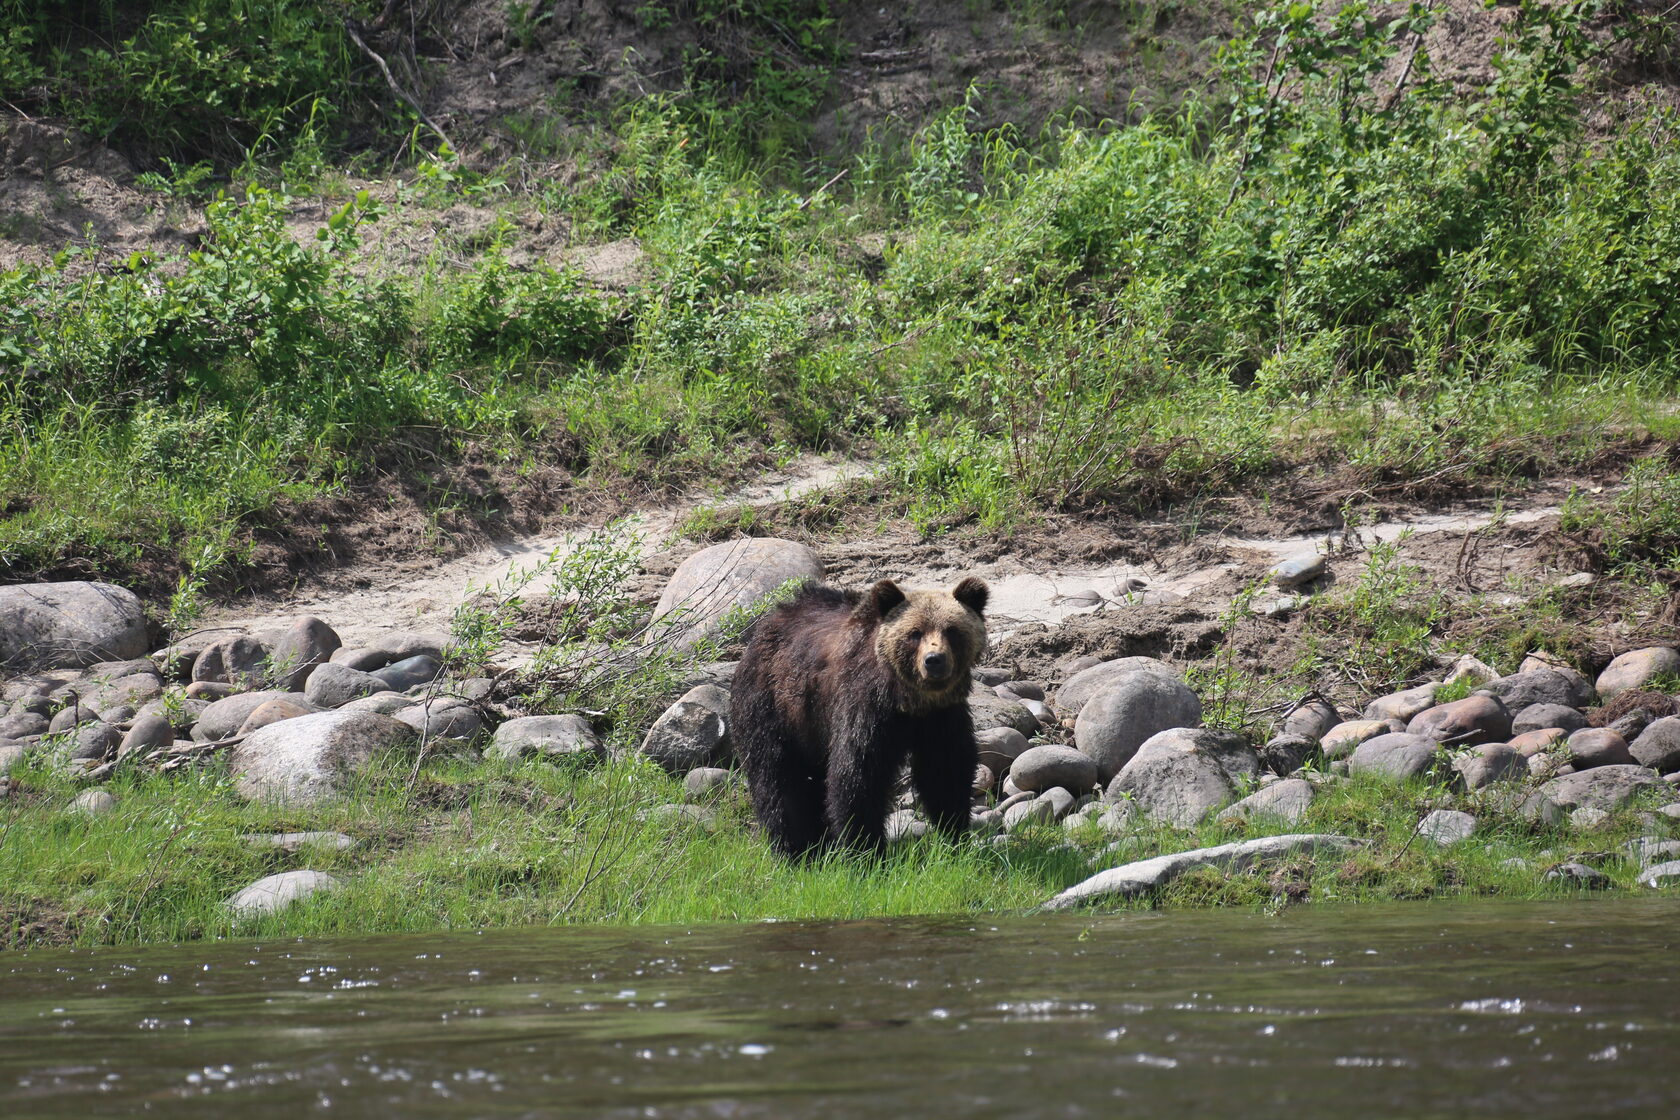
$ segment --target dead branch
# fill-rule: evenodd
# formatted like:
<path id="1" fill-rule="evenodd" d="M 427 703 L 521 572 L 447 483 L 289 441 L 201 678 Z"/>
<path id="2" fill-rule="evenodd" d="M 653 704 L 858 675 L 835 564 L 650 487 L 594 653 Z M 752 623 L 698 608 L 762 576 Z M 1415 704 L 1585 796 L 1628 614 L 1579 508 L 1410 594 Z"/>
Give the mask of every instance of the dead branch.
<path id="1" fill-rule="evenodd" d="M 439 125 L 427 114 L 416 98 L 407 93 L 397 82 L 384 58 L 370 48 L 359 32 L 356 21 L 346 16 L 343 23 L 347 33 L 353 42 L 378 68 L 392 92 L 415 112 L 426 126 L 452 151 L 459 151 Z"/>

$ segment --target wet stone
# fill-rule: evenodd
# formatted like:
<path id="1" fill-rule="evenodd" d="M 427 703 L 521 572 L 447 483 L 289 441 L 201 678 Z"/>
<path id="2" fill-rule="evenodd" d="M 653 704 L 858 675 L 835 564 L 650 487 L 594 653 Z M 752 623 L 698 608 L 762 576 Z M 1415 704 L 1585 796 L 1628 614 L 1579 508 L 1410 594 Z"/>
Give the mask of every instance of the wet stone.
<path id="1" fill-rule="evenodd" d="M 1680 860 L 1673 860 L 1656 864 L 1648 868 L 1639 876 L 1638 884 L 1647 888 L 1658 889 L 1680 886 Z"/>
<path id="2" fill-rule="evenodd" d="M 1549 869 L 1542 878 L 1549 882 L 1563 882 L 1573 886 L 1585 889 L 1608 889 L 1612 884 L 1610 877 L 1602 872 L 1578 862 L 1566 862 Z"/>

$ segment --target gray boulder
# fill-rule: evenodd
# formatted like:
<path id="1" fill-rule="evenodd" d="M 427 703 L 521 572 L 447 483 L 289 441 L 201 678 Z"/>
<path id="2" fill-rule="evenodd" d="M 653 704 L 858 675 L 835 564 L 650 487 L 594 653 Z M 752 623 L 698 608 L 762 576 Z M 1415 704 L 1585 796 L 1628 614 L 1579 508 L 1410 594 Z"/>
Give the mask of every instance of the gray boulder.
<path id="1" fill-rule="evenodd" d="M 192 728 L 192 739 L 201 742 L 213 741 L 233 736 L 254 711 L 269 700 L 281 698 L 297 701 L 305 699 L 302 695 L 276 690 L 266 690 L 256 692 L 240 693 L 212 702 L 203 708 Z"/>
<path id="2" fill-rule="evenodd" d="M 326 873 L 310 870 L 294 870 L 268 876 L 249 885 L 227 899 L 226 906 L 236 917 L 249 919 L 276 913 L 297 902 L 317 894 L 340 890 L 343 885 L 340 880 Z"/>
<path id="3" fill-rule="evenodd" d="M 981 732 L 1002 728 L 1011 728 L 1026 736 L 1034 735 L 1040 727 L 1038 718 L 1021 702 L 1008 700 L 996 695 L 988 690 L 971 692 L 968 702 L 971 717 L 976 731 Z"/>
<path id="4" fill-rule="evenodd" d="M 120 745 L 123 733 L 112 725 L 97 721 L 77 726 L 68 757 L 73 761 L 87 761 L 102 762 L 113 756 Z"/>
<path id="5" fill-rule="evenodd" d="M 1350 777 L 1368 774 L 1398 781 L 1403 781 L 1422 776 L 1429 771 L 1439 757 L 1437 742 L 1402 732 L 1379 735 L 1360 744 L 1348 758 Z"/>
<path id="6" fill-rule="evenodd" d="M 1308 809 L 1315 794 L 1314 786 L 1304 779 L 1290 778 L 1275 782 L 1236 802 L 1219 814 L 1221 822 L 1234 823 L 1262 817 L 1272 817 L 1289 824 L 1297 823 Z"/>
<path id="7" fill-rule="evenodd" d="M 45 734 L 49 731 L 50 720 L 38 714 L 26 711 L 12 714 L 0 719 L 0 738 L 9 739 L 18 739 Z"/>
<path id="8" fill-rule="evenodd" d="M 733 609 L 751 607 L 790 580 L 820 580 L 825 572 L 820 559 L 809 548 L 795 542 L 776 538 L 741 538 L 705 548 L 685 560 L 672 575 L 655 608 L 653 622 L 670 621 L 669 641 L 681 647 L 711 635 Z"/>
<path id="9" fill-rule="evenodd" d="M 95 789 L 87 789 L 78 794 L 72 801 L 68 808 L 71 813 L 84 816 L 99 816 L 107 814 L 116 808 L 117 800 L 107 791 Z"/>
<path id="10" fill-rule="evenodd" d="M 1624 806 L 1641 790 L 1659 787 L 1662 783 L 1654 772 L 1639 765 L 1607 765 L 1557 777 L 1545 783 L 1538 792 L 1566 811 L 1585 806 L 1612 812 Z"/>
<path id="11" fill-rule="evenodd" d="M 674 775 L 697 768 L 720 763 L 729 757 L 730 745 L 727 735 L 729 694 L 714 685 L 701 685 L 689 691 L 656 720 L 639 748 L 643 754 Z"/>
<path id="12" fill-rule="evenodd" d="M 1406 729 L 1407 733 L 1448 745 L 1469 745 L 1508 741 L 1512 726 L 1511 715 L 1502 702 L 1494 696 L 1478 694 L 1463 699 L 1432 707 L 1412 717 Z"/>
<path id="13" fill-rule="evenodd" d="M 1240 780 L 1258 778 L 1260 770 L 1255 752 L 1237 735 L 1216 730 L 1179 728 L 1163 731 L 1147 740 L 1107 786 L 1106 798 L 1113 802 L 1128 797 L 1152 818 L 1180 827 L 1192 827 L 1209 813 L 1234 801 Z"/>
<path id="14" fill-rule="evenodd" d="M 1441 687 L 1440 683 L 1430 682 L 1415 688 L 1390 694 L 1371 701 L 1363 711 L 1367 720 L 1397 720 L 1408 722 L 1421 713 L 1435 706 L 1434 697 Z"/>
<path id="15" fill-rule="evenodd" d="M 338 710 L 349 711 L 370 711 L 382 714 L 394 715 L 414 705 L 414 698 L 403 693 L 386 690 L 346 702 L 339 706 Z"/>
<path id="16" fill-rule="evenodd" d="M 1321 740 L 1328 731 L 1342 721 L 1335 708 L 1324 700 L 1314 698 L 1303 703 L 1285 717 L 1281 729 L 1282 734 L 1302 736 L 1316 741 Z"/>
<path id="17" fill-rule="evenodd" d="M 446 739 L 462 742 L 470 740 L 484 728 L 484 718 L 473 705 L 454 697 L 438 697 L 415 704 L 395 714 L 396 719 L 415 728 L 423 742 Z"/>
<path id="18" fill-rule="evenodd" d="M 1454 759 L 1453 766 L 1467 790 L 1480 789 L 1499 782 L 1521 781 L 1530 776 L 1527 759 L 1507 744 L 1486 744 L 1475 748 Z"/>
<path id="19" fill-rule="evenodd" d="M 268 647 L 256 638 L 248 635 L 234 635 L 217 640 L 205 648 L 194 662 L 191 675 L 192 682 L 226 683 L 241 688 L 256 688 L 268 679 L 270 659 Z"/>
<path id="20" fill-rule="evenodd" d="M 543 757 L 553 760 L 596 761 L 604 757 L 605 751 L 600 739 L 585 717 L 577 714 L 523 716 L 506 721 L 497 728 L 486 755 L 510 761 L 527 756 Z"/>
<path id="21" fill-rule="evenodd" d="M 1101 899 L 1122 899 L 1140 896 L 1160 888 L 1186 872 L 1203 867 L 1240 870 L 1260 862 L 1301 854 L 1345 852 L 1363 843 L 1357 839 L 1331 834 L 1292 834 L 1268 837 L 1154 857 L 1105 870 L 1047 900 L 1043 909 L 1058 910 Z"/>
<path id="22" fill-rule="evenodd" d="M 1081 706 L 1075 726 L 1075 745 L 1096 764 L 1099 781 L 1107 783 L 1128 763 L 1147 739 L 1172 728 L 1192 728 L 1201 724 L 1202 710 L 1198 696 L 1181 681 L 1157 671 L 1134 671 L 1105 686 Z"/>
<path id="23" fill-rule="evenodd" d="M 384 688 L 399 692 L 433 682 L 442 670 L 442 664 L 437 657 L 427 654 L 420 654 L 372 671 L 370 675 L 384 682 Z"/>
<path id="24" fill-rule="evenodd" d="M 1276 587 L 1286 589 L 1298 587 L 1321 577 L 1328 569 L 1328 557 L 1322 553 L 1309 553 L 1288 558 L 1273 565 L 1268 574 Z"/>
<path id="25" fill-rule="evenodd" d="M 1680 676 L 1680 651 L 1669 647 L 1650 647 L 1624 653 L 1614 658 L 1598 678 L 1596 685 L 1600 699 L 1607 701 L 1622 692 L 1644 688 L 1655 678 Z"/>
<path id="26" fill-rule="evenodd" d="M 1053 707 L 1065 718 L 1074 718 L 1091 699 L 1114 683 L 1140 672 L 1156 673 L 1175 681 L 1181 681 L 1180 675 L 1167 664 L 1155 658 L 1135 656 L 1103 661 L 1075 672 L 1057 692 Z"/>
<path id="27" fill-rule="evenodd" d="M 1014 760 L 1010 773 L 1016 785 L 1024 791 L 1040 793 L 1056 788 L 1066 789 L 1077 795 L 1089 792 L 1097 783 L 1099 771 L 1091 759 L 1079 751 L 1064 746 L 1042 745 L 1028 749 Z"/>
<path id="28" fill-rule="evenodd" d="M 1530 669 L 1490 682 L 1486 689 L 1501 699 L 1509 711 L 1519 712 L 1533 704 L 1553 704 L 1579 709 L 1590 706 L 1595 698 L 1594 686 L 1583 675 L 1573 670 L 1560 667 Z"/>
<path id="29" fill-rule="evenodd" d="M 1574 731 L 1568 738 L 1567 745 L 1571 762 L 1578 771 L 1609 765 L 1633 764 L 1634 760 L 1627 743 L 1620 734 L 1607 728 L 1589 728 Z"/>
<path id="30" fill-rule="evenodd" d="M 373 713 L 328 711 L 279 722 L 257 730 L 232 750 L 230 766 L 238 793 L 250 799 L 305 806 L 333 797 L 380 752 L 412 748 L 418 738 L 413 728 L 391 717 Z"/>
<path id="31" fill-rule="evenodd" d="M 1468 839 L 1474 832 L 1477 825 L 1477 819 L 1470 814 L 1451 810 L 1434 810 L 1425 815 L 1416 828 L 1416 834 L 1442 847 L 1448 847 Z"/>
<path id="32" fill-rule="evenodd" d="M 988 767 L 996 774 L 1007 773 L 1016 758 L 1029 749 L 1030 743 L 1026 736 L 1013 727 L 997 727 L 977 732 L 975 736 L 979 762 Z"/>
<path id="33" fill-rule="evenodd" d="M 277 686 L 292 691 L 300 690 L 315 667 L 328 661 L 332 654 L 343 645 L 339 636 L 327 623 L 318 618 L 306 616 L 296 619 L 278 638 L 271 653 L 270 662 Z"/>
<path id="34" fill-rule="evenodd" d="M 1288 733 L 1275 736 L 1264 744 L 1257 752 L 1261 764 L 1264 769 L 1280 777 L 1286 777 L 1298 769 L 1319 750 L 1317 739 L 1301 735 Z"/>
<path id="35" fill-rule="evenodd" d="M 683 784 L 686 795 L 696 798 L 708 797 L 728 788 L 733 780 L 733 772 L 719 767 L 700 767 L 691 771 L 685 776 Z"/>
<path id="36" fill-rule="evenodd" d="M 1515 736 L 1549 728 L 1558 728 L 1568 732 L 1588 726 L 1588 719 L 1578 709 L 1556 704 L 1534 704 L 1523 708 L 1512 721 L 1511 731 Z"/>
<path id="37" fill-rule="evenodd" d="M 1654 864 L 1645 870 L 1638 878 L 1639 885 L 1655 889 L 1665 888 L 1680 885 L 1680 859 Z"/>
<path id="38" fill-rule="evenodd" d="M 1341 723 L 1332 728 L 1322 737 L 1320 745 L 1324 757 L 1328 760 L 1347 758 L 1362 743 L 1391 731 L 1389 723 L 1386 719 L 1360 719 Z"/>
<path id="39" fill-rule="evenodd" d="M 1635 762 L 1666 775 L 1680 770 L 1680 716 L 1670 716 L 1652 721 L 1629 745 L 1630 754 Z"/>
<path id="40" fill-rule="evenodd" d="M 372 674 L 329 662 L 318 666 L 309 674 L 305 686 L 305 695 L 310 702 L 321 708 L 332 709 L 352 700 L 391 690 L 385 680 Z"/>
<path id="41" fill-rule="evenodd" d="M 241 724 L 236 734 L 247 734 L 270 724 L 318 712 L 323 710 L 293 695 L 273 698 L 264 702 L 252 711 Z"/>
<path id="42" fill-rule="evenodd" d="M 118 759 L 137 754 L 143 754 L 172 744 L 174 740 L 174 728 L 166 718 L 157 714 L 138 715 L 122 739 L 118 751 Z"/>
<path id="43" fill-rule="evenodd" d="M 140 658 L 147 650 L 145 620 L 139 599 L 130 591 L 107 583 L 71 581 L 55 583 L 19 584 L 0 588 L 0 665 L 16 668 L 83 667 L 107 660 Z"/>

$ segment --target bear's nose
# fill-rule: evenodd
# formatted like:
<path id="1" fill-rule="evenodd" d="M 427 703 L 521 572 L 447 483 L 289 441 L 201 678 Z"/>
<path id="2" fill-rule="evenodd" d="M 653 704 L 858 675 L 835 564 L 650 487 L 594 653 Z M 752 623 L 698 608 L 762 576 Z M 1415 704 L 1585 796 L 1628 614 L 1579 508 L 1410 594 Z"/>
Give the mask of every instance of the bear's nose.
<path id="1" fill-rule="evenodd" d="M 942 651 L 934 651 L 925 655 L 923 659 L 924 671 L 929 678 L 936 679 L 942 678 L 950 672 L 950 656 Z"/>

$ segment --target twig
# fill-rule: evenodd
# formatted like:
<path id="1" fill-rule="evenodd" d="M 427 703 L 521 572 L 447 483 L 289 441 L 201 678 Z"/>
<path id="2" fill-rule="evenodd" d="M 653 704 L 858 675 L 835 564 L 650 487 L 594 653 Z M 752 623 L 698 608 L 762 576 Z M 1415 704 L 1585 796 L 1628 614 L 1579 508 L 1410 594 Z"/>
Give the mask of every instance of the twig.
<path id="1" fill-rule="evenodd" d="M 802 211 L 808 208 L 816 199 L 848 173 L 850 167 L 844 167 L 798 205 L 797 210 Z"/>
<path id="2" fill-rule="evenodd" d="M 1398 100 L 1408 80 L 1413 68 L 1415 60 L 1424 38 L 1422 30 L 1413 32 L 1411 47 L 1405 63 L 1393 89 L 1382 107 L 1385 112 L 1393 107 Z M 1430 0 L 1426 7 L 1427 11 L 1433 11 L 1436 0 Z"/>
<path id="3" fill-rule="evenodd" d="M 452 151 L 459 151 L 438 124 L 428 115 L 415 98 L 407 93 L 396 81 L 384 59 L 369 47 L 358 31 L 355 21 L 347 16 L 343 22 L 348 35 L 359 49 L 376 64 L 390 89 L 419 116 L 422 122 Z"/>

